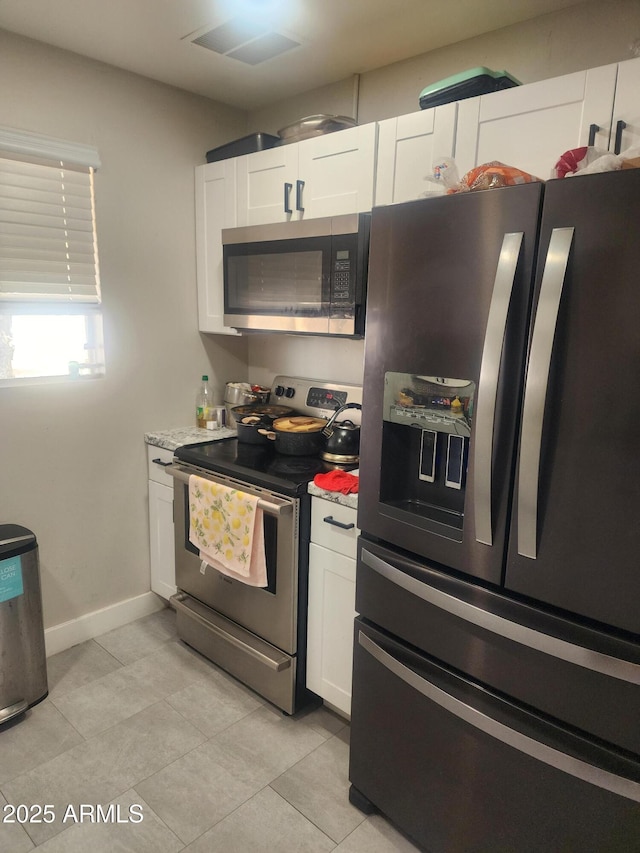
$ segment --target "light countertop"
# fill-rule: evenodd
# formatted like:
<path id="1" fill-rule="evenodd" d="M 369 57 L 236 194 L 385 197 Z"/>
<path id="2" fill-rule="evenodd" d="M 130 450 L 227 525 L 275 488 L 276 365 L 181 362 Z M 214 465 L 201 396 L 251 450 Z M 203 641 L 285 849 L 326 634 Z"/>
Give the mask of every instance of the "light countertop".
<path id="1" fill-rule="evenodd" d="M 229 438 L 236 437 L 236 430 L 224 427 L 217 430 L 210 430 L 194 427 L 183 427 L 168 430 L 145 433 L 144 438 L 147 444 L 173 451 L 183 445 L 209 442 Z M 339 492 L 322 489 L 311 482 L 308 486 L 308 491 L 312 496 L 316 496 L 341 505 L 357 509 L 358 503 L 358 494 L 345 495 Z M 359 476 L 359 470 L 349 472 L 355 475 Z"/>
<path id="2" fill-rule="evenodd" d="M 145 433 L 144 440 L 148 444 L 170 450 L 174 450 L 183 445 L 209 442 L 222 439 L 236 437 L 236 430 L 225 427 L 215 430 L 209 430 L 196 427 L 182 427 L 169 430 Z"/>
<path id="3" fill-rule="evenodd" d="M 358 503 L 358 493 L 345 495 L 340 492 L 334 491 L 328 491 L 317 486 L 312 482 L 308 484 L 308 493 L 313 496 L 320 497 L 326 500 L 345 506 L 357 509 Z M 348 472 L 359 477 L 359 469 Z"/>

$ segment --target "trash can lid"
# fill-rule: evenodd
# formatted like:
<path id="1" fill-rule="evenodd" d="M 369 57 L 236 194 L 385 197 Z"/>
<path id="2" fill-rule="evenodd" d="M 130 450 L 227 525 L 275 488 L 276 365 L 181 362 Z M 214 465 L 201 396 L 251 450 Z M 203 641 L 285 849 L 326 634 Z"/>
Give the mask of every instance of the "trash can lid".
<path id="1" fill-rule="evenodd" d="M 0 560 L 31 550 L 36 546 L 36 536 L 32 531 L 22 526 L 14 524 L 0 525 Z"/>

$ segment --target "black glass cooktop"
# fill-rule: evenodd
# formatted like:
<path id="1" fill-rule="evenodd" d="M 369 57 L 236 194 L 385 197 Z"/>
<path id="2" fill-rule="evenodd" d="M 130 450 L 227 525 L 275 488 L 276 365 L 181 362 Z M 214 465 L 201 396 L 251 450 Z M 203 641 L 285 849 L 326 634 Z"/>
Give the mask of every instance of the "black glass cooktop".
<path id="1" fill-rule="evenodd" d="M 180 460 L 266 488 L 288 495 L 298 495 L 306 491 L 306 487 L 317 473 L 328 471 L 332 467 L 318 457 L 285 455 L 276 453 L 271 446 L 247 444 L 232 438 L 204 444 L 186 445 L 175 450 L 175 456 Z"/>

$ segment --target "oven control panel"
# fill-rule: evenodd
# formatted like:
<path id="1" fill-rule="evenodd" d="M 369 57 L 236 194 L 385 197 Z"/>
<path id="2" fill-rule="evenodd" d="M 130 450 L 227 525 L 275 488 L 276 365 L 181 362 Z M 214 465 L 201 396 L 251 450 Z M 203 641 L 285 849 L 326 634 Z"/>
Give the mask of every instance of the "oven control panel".
<path id="1" fill-rule="evenodd" d="M 327 409 L 336 409 L 344 405 L 347 401 L 347 393 L 343 391 L 313 387 L 309 389 L 305 404 L 314 408 Z"/>
<path id="2" fill-rule="evenodd" d="M 362 403 L 362 386 L 329 381 L 308 379 L 299 377 L 276 376 L 271 387 L 270 403 L 289 405 L 301 414 L 320 417 L 329 417 L 337 409 L 348 403 Z"/>

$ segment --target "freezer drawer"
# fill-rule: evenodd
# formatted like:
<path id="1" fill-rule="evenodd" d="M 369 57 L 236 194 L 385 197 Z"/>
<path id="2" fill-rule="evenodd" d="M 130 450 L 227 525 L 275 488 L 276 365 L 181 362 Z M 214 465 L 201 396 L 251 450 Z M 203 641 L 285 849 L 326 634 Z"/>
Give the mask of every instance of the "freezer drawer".
<path id="1" fill-rule="evenodd" d="M 640 847 L 640 765 L 531 713 L 420 655 L 358 618 L 355 631 L 350 773 L 351 785 L 431 853 L 539 853 L 544 850 L 590 853 L 627 853 Z"/>
<path id="2" fill-rule="evenodd" d="M 448 665 L 468 674 L 473 678 L 548 715 L 640 756 L 640 647 L 635 643 L 605 634 L 571 620 L 545 612 L 524 603 L 445 574 L 421 562 L 361 537 L 359 541 L 356 593 L 356 611 L 370 621 Z"/>

